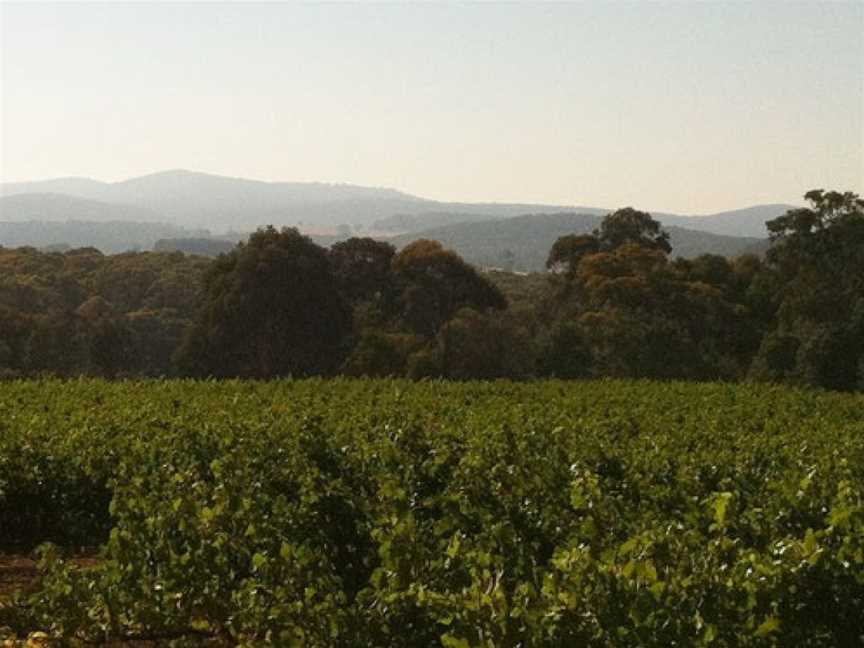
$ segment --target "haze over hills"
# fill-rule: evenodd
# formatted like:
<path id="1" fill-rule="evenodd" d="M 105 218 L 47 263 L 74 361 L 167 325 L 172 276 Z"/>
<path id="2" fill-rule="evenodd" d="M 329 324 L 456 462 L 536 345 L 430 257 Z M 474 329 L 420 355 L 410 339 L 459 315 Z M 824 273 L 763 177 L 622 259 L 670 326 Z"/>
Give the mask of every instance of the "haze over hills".
<path id="1" fill-rule="evenodd" d="M 508 249 L 517 254 L 520 269 L 539 269 L 556 236 L 576 231 L 591 231 L 608 208 L 510 203 L 466 203 L 431 201 L 392 189 L 338 184 L 258 181 L 177 170 L 162 172 L 112 183 L 77 177 L 0 185 L 0 245 L 54 245 L 60 243 L 105 247 L 104 251 L 116 251 L 123 246 L 146 248 L 159 238 L 218 238 L 225 233 L 233 241 L 263 225 L 296 226 L 305 232 L 329 238 L 337 232 L 392 237 L 399 243 L 421 237 L 435 238 L 463 253 L 468 260 L 482 265 L 501 265 L 501 254 Z M 729 255 L 753 248 L 756 238 L 766 237 L 765 222 L 792 209 L 792 205 L 770 204 L 703 216 L 689 216 L 651 212 L 671 233 L 676 255 L 690 256 L 706 252 Z M 118 228 L 120 223 L 136 224 L 125 236 Z M 52 228 L 44 223 L 67 222 L 65 228 Z M 159 232 L 145 224 L 165 226 Z M 135 232 L 140 240 L 128 238 Z M 69 241 L 57 239 L 69 234 Z"/>
<path id="2" fill-rule="evenodd" d="M 9 222 L 48 221 L 133 222 L 162 222 L 166 220 L 159 212 L 131 205 L 109 203 L 58 193 L 23 193 L 0 197 L 0 221 Z"/>
<path id="3" fill-rule="evenodd" d="M 119 182 L 107 183 L 85 178 L 67 178 L 0 185 L 0 195 L 43 194 L 62 194 L 80 199 L 117 204 L 118 211 L 132 206 L 155 212 L 161 221 L 184 227 L 249 231 L 263 225 L 301 225 L 307 228 L 331 228 L 344 224 L 397 233 L 426 229 L 432 226 L 477 220 L 566 211 L 602 215 L 610 209 L 586 206 L 503 203 L 463 203 L 428 200 L 391 189 L 339 184 L 258 181 L 179 170 L 156 173 Z M 695 217 L 652 212 L 662 223 L 721 234 L 744 236 L 765 236 L 764 221 L 786 212 L 790 205 L 762 205 L 736 211 Z M 12 205 L 4 201 L 0 220 L 21 220 Z M 121 215 L 111 220 L 124 220 L 127 216 Z M 649 206 L 634 205 L 643 210 Z"/>
<path id="4" fill-rule="evenodd" d="M 238 229 L 251 230 L 267 224 L 284 225 L 302 224 L 313 227 L 332 227 L 342 223 L 360 224 L 401 211 L 413 211 L 422 200 L 394 190 L 322 183 L 273 183 L 177 170 L 157 173 L 114 183 L 105 183 L 77 178 L 0 185 L 0 192 L 3 196 L 49 192 L 66 194 L 78 198 L 139 207 L 158 212 L 163 221 L 186 227 L 205 227 L 216 230 Z"/>
<path id="5" fill-rule="evenodd" d="M 150 250 L 160 239 L 174 239 L 192 236 L 196 233 L 167 224 L 121 221 L 106 221 L 98 222 L 74 220 L 70 221 L 32 221 L 16 222 L 0 221 L 0 246 L 7 247 L 68 248 L 94 247 L 106 254 L 113 254 L 133 250 Z"/>
<path id="6" fill-rule="evenodd" d="M 753 206 L 741 209 L 700 216 L 683 216 L 668 214 L 659 214 L 655 217 L 666 226 L 676 226 L 729 236 L 740 236 L 760 238 L 767 238 L 768 233 L 764 223 L 798 207 L 787 204 L 766 204 Z"/>
<path id="7" fill-rule="evenodd" d="M 740 236 L 754 238 L 767 238 L 766 222 L 783 214 L 796 206 L 784 204 L 767 204 L 709 215 L 687 216 L 655 212 L 651 212 L 653 217 L 668 227 L 678 227 L 727 236 Z M 467 212 L 447 211 L 418 213 L 417 215 L 399 214 L 392 217 L 375 221 L 372 226 L 375 231 L 402 233 L 417 233 L 428 229 L 462 223 L 478 222 L 490 220 L 489 214 Z M 613 210 L 588 207 L 554 208 L 546 205 L 537 211 L 536 206 L 521 206 L 524 210 L 518 214 L 566 212 L 602 216 Z"/>

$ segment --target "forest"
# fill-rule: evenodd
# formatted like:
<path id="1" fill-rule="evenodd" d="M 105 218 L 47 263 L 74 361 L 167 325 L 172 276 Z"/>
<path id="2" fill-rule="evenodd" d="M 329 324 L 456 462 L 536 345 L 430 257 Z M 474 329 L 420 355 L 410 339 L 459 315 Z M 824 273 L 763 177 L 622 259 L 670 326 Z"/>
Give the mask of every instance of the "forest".
<path id="1" fill-rule="evenodd" d="M 352 238 L 324 248 L 291 228 L 264 228 L 216 260 L 166 250 L 105 255 L 91 247 L 51 252 L 30 248 L 0 248 L 0 378 L 95 376 L 109 378 L 174 377 L 257 378 L 344 376 L 468 379 L 639 378 L 708 381 L 765 381 L 849 391 L 864 389 L 864 200 L 852 192 L 812 190 L 805 197 L 809 204 L 768 222 L 770 246 L 765 255 L 747 254 L 730 259 L 717 255 L 672 259 L 669 236 L 649 214 L 628 207 L 609 214 L 592 233 L 561 236 L 550 248 L 544 273 L 481 272 L 439 243 L 420 239 L 401 248 L 370 238 Z"/>

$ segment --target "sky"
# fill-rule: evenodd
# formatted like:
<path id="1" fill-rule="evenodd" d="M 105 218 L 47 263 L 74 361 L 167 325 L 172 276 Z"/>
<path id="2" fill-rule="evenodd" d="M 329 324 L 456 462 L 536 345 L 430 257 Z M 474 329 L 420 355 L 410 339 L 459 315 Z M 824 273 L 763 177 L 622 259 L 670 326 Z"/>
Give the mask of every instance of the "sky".
<path id="1" fill-rule="evenodd" d="M 864 2 L 760 2 L 421 3 L 415 4 L 12 3 L 0 3 L 0 179 L 11 182 L 77 175 L 112 181 L 174 168 L 265 180 L 338 182 L 395 188 L 427 198 L 451 201 L 529 202 L 614 208 L 624 206 L 679 213 L 708 213 L 768 202 L 796 203 L 812 187 L 864 192 Z"/>

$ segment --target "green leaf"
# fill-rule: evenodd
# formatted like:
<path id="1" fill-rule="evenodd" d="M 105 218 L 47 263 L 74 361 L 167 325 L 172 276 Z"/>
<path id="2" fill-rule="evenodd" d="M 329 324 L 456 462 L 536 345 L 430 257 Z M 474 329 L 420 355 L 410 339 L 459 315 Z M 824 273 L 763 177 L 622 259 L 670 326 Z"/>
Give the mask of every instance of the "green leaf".
<path id="1" fill-rule="evenodd" d="M 781 623 L 779 619 L 773 616 L 768 618 L 755 630 L 755 635 L 759 637 L 766 636 L 777 631 L 780 627 Z"/>
<path id="2" fill-rule="evenodd" d="M 253 555 L 252 559 L 253 569 L 258 572 L 267 562 L 267 557 L 266 553 L 262 552 L 257 552 Z"/>
<path id="3" fill-rule="evenodd" d="M 714 518 L 716 523 L 722 527 L 725 523 L 726 517 L 729 504 L 734 494 L 728 491 L 719 493 L 714 504 Z"/>
<path id="4" fill-rule="evenodd" d="M 448 634 L 444 634 L 441 638 L 442 645 L 448 648 L 471 648 L 471 644 L 467 640 L 460 638 L 458 638 L 453 635 Z"/>

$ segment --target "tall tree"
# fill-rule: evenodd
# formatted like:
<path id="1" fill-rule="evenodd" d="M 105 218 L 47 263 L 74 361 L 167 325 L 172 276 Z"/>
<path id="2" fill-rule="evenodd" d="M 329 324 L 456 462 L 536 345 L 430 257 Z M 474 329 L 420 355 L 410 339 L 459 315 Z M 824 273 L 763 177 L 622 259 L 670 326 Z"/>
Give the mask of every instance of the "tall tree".
<path id="1" fill-rule="evenodd" d="M 805 384 L 843 390 L 854 389 L 864 383 L 864 376 L 861 372 L 864 361 L 864 201 L 852 192 L 813 190 L 804 195 L 809 207 L 792 210 L 767 223 L 772 244 L 767 255 L 770 273 L 778 287 L 776 291 L 776 327 L 766 338 L 753 367 L 753 377 L 777 380 L 790 380 Z"/>
<path id="2" fill-rule="evenodd" d="M 600 252 L 600 242 L 596 236 L 584 234 L 580 235 L 573 234 L 560 237 L 556 240 L 549 252 L 546 263 L 546 269 L 555 272 L 562 272 L 571 278 L 575 273 L 579 262 L 583 257 Z"/>
<path id="3" fill-rule="evenodd" d="M 635 209 L 631 207 L 625 207 L 605 216 L 601 223 L 600 227 L 593 232 L 603 250 L 612 250 L 629 243 L 659 250 L 668 254 L 672 250 L 668 233 L 662 229 L 660 223 L 652 218 L 650 214 Z"/>
<path id="4" fill-rule="evenodd" d="M 399 295 L 395 304 L 397 318 L 415 333 L 431 336 L 461 308 L 470 307 L 480 311 L 491 309 L 501 310 L 507 307 L 506 298 L 494 284 L 482 276 L 453 251 L 444 249 L 442 245 L 435 241 L 421 239 L 406 246 L 393 260 L 392 267 Z"/>
<path id="5" fill-rule="evenodd" d="M 380 297 L 387 292 L 391 284 L 390 266 L 396 251 L 392 244 L 366 237 L 362 238 L 355 237 L 333 244 L 330 249 L 330 257 L 334 278 L 345 296 L 352 302 Z"/>
<path id="6" fill-rule="evenodd" d="M 344 341 L 351 329 L 351 317 L 349 307 L 340 293 L 325 250 L 292 228 L 277 230 L 269 226 L 253 234 L 247 243 L 216 260 L 205 276 L 204 303 L 195 325 L 190 330 L 177 360 L 182 372 L 195 375 L 232 376 L 266 378 L 291 375 L 300 376 L 325 373 L 335 368 L 344 356 Z"/>

